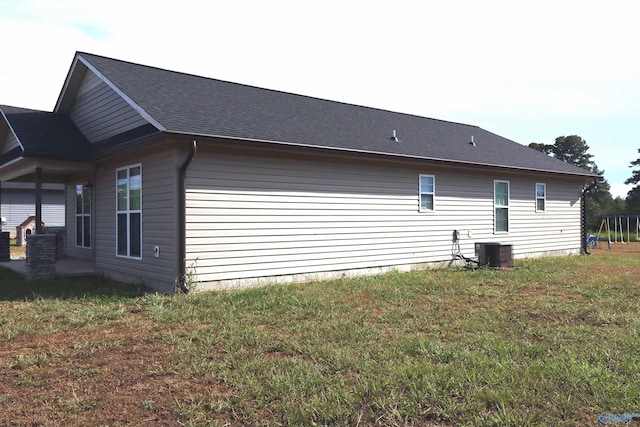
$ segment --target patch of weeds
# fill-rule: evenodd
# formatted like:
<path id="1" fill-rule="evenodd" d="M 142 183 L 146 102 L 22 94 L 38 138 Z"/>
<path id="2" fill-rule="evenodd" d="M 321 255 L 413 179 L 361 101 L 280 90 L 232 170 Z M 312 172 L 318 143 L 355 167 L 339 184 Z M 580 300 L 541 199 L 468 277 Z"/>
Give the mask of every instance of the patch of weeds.
<path id="1" fill-rule="evenodd" d="M 98 400 L 84 399 L 75 396 L 70 399 L 59 400 L 58 403 L 59 407 L 66 412 L 70 412 L 74 414 L 79 414 L 99 407 L 100 403 Z"/>
<path id="2" fill-rule="evenodd" d="M 59 359 L 64 359 L 68 356 L 67 355 L 66 351 L 63 350 L 58 348 L 59 349 L 50 349 L 46 352 L 48 357 L 54 360 Z"/>
<path id="3" fill-rule="evenodd" d="M 190 420 L 193 425 L 200 425 L 208 420 L 208 415 L 205 410 L 204 412 L 205 406 L 204 402 L 206 398 L 203 396 L 188 396 L 184 399 L 180 399 L 174 395 L 174 400 L 175 404 L 172 408 L 172 411 L 181 418 Z"/>
<path id="4" fill-rule="evenodd" d="M 64 320 L 71 327 L 76 328 L 99 325 L 121 318 L 129 312 L 124 306 L 120 304 L 113 306 L 108 304 L 104 304 L 100 302 L 86 302 L 79 305 L 76 309 L 69 313 L 67 315 Z"/>
<path id="5" fill-rule="evenodd" d="M 449 345 L 445 345 L 438 341 L 423 337 L 411 339 L 399 345 L 402 351 L 402 352 L 410 356 L 428 357 L 435 363 L 448 363 L 452 361 L 455 356 L 460 353 L 459 349 L 454 346 Z"/>
<path id="6" fill-rule="evenodd" d="M 111 340 L 103 340 L 81 341 L 77 341 L 73 343 L 72 347 L 76 352 L 84 355 L 85 356 L 90 356 L 102 351 L 120 348 L 124 347 L 124 341 L 121 339 L 113 339 Z"/>
<path id="7" fill-rule="evenodd" d="M 184 293 L 186 294 L 199 292 L 199 284 L 197 270 L 197 266 L 198 258 L 197 258 L 187 266 L 185 273 L 183 277 L 179 277 L 176 281 L 175 288 L 176 293 Z"/>
<path id="8" fill-rule="evenodd" d="M 40 387 L 44 385 L 44 382 L 40 379 L 33 375 L 23 372 L 19 372 L 18 377 L 17 384 L 21 386 L 23 386 Z"/>
<path id="9" fill-rule="evenodd" d="M 36 366 L 41 366 L 47 359 L 47 353 L 40 353 L 38 354 L 17 354 L 13 356 L 13 362 L 10 362 L 9 367 L 12 369 L 24 369 Z"/>
<path id="10" fill-rule="evenodd" d="M 71 371 L 71 375 L 76 378 L 91 377 L 97 376 L 101 373 L 98 369 L 90 368 L 76 368 Z"/>
<path id="11" fill-rule="evenodd" d="M 142 402 L 142 409 L 146 411 L 155 411 L 156 409 L 156 403 L 152 400 L 146 400 Z"/>

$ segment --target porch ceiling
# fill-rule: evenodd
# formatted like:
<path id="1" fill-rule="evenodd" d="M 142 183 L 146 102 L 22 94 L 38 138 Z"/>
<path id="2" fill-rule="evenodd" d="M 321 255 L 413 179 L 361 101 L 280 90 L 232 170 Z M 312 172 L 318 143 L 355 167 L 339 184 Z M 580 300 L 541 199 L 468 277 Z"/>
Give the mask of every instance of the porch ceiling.
<path id="1" fill-rule="evenodd" d="M 22 157 L 0 166 L 0 182 L 10 181 L 23 182 L 35 182 L 35 177 L 36 169 L 40 168 L 42 172 L 42 181 L 51 183 L 58 182 L 65 182 L 68 175 L 94 172 L 95 168 L 95 164 L 88 162 L 83 162 L 56 160 L 29 158 Z"/>

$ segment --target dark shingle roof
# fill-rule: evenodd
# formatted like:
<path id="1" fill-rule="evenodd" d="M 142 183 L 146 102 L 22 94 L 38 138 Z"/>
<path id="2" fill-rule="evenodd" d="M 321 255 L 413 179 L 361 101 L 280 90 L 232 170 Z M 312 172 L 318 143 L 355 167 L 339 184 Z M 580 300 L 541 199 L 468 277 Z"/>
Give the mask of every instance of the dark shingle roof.
<path id="1" fill-rule="evenodd" d="M 146 66 L 84 53 L 79 54 L 168 131 L 199 135 L 206 135 L 330 148 L 339 150 L 360 151 L 395 156 L 442 160 L 464 163 L 592 176 L 590 172 L 573 166 L 475 126 L 421 117 L 259 88 Z M 400 142 L 391 140 L 394 129 Z M 475 145 L 470 144 L 472 137 Z"/>
<path id="2" fill-rule="evenodd" d="M 85 160 L 91 146 L 86 139 L 68 116 L 54 113 L 9 106 L 0 105 L 0 109 L 6 117 L 9 124 L 15 133 L 23 148 L 21 155 L 28 157 L 48 158 L 72 160 Z"/>

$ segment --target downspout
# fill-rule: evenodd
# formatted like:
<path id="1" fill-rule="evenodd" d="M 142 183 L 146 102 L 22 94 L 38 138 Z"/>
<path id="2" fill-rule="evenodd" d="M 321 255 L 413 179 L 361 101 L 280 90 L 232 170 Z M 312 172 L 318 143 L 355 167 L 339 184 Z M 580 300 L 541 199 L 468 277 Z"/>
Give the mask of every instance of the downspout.
<path id="1" fill-rule="evenodd" d="M 592 254 L 588 251 L 587 242 L 586 244 L 587 236 L 586 213 L 587 198 L 586 197 L 589 192 L 597 185 L 597 180 L 594 180 L 590 185 L 583 189 L 581 197 L 581 241 L 582 252 L 588 255 Z"/>
<path id="2" fill-rule="evenodd" d="M 186 160 L 181 166 L 179 170 L 178 194 L 178 220 L 179 224 L 178 249 L 179 262 L 178 283 L 180 290 L 185 293 L 189 292 L 186 282 L 187 278 L 186 259 L 186 180 L 187 170 L 190 164 L 196 155 L 197 149 L 197 144 L 196 140 L 192 140 L 189 154 Z"/>

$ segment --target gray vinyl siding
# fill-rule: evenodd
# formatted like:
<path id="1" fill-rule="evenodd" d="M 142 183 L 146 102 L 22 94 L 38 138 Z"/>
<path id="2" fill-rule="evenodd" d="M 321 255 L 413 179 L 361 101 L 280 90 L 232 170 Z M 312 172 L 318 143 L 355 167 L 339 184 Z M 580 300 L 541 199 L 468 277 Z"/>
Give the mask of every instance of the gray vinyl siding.
<path id="1" fill-rule="evenodd" d="M 89 141 L 95 143 L 143 125 L 147 123 L 137 111 L 132 107 L 118 94 L 92 72 L 88 70 L 86 73 L 77 95 L 73 106 L 70 111 L 70 116 L 73 121 Z"/>
<path id="2" fill-rule="evenodd" d="M 125 282 L 142 282 L 158 291 L 170 292 L 174 290 L 177 268 L 176 224 L 177 198 L 176 180 L 178 155 L 171 149 L 160 149 L 101 165 L 96 174 L 95 207 L 95 223 L 96 271 Z M 142 260 L 132 259 L 116 256 L 116 169 L 136 164 L 142 164 Z M 160 255 L 157 259 L 153 254 L 154 245 L 160 247 Z"/>
<path id="3" fill-rule="evenodd" d="M 15 189 L 4 188 L 9 183 L 3 183 L 0 216 L 6 219 L 6 223 L 2 224 L 2 231 L 7 231 L 13 236 L 17 227 L 30 216 L 35 215 L 35 194 L 33 189 L 23 188 L 13 188 Z M 59 227 L 65 225 L 65 207 L 64 190 L 43 190 L 42 197 L 42 219 L 46 226 Z"/>
<path id="4" fill-rule="evenodd" d="M 17 147 L 19 147 L 19 143 L 15 136 L 12 132 L 8 132 L 7 137 L 2 146 L 2 150 L 0 154 L 4 154 Z"/>
<path id="5" fill-rule="evenodd" d="M 558 252 L 572 253 L 580 250 L 580 182 L 547 181 L 547 212 L 535 213 L 535 182 L 546 182 L 539 177 L 511 176 L 425 166 L 321 160 L 279 157 L 263 153 L 259 155 L 212 152 L 203 147 L 189 169 L 187 196 L 187 264 L 196 267 L 197 278 L 205 287 L 232 286 L 264 283 L 284 277 L 298 279 L 327 277 L 328 273 L 375 272 L 382 268 L 410 269 L 431 264 L 445 263 L 451 259 L 453 229 L 462 231 L 461 249 L 466 256 L 473 256 L 475 241 L 496 241 L 514 244 L 514 255 L 518 257 Z M 493 179 L 510 180 L 510 233 L 493 234 Z M 419 212 L 418 183 L 420 174 L 435 175 L 435 211 Z"/>
<path id="6" fill-rule="evenodd" d="M 581 202 L 580 197 L 583 182 L 542 180 L 538 177 L 538 181 L 534 179 L 511 179 L 510 232 L 499 241 L 514 244 L 514 255 L 517 257 L 534 256 L 538 254 L 549 254 L 566 252 L 579 253 L 581 246 Z M 545 212 L 536 212 L 535 205 L 535 186 L 536 182 L 545 182 L 547 194 Z"/>

